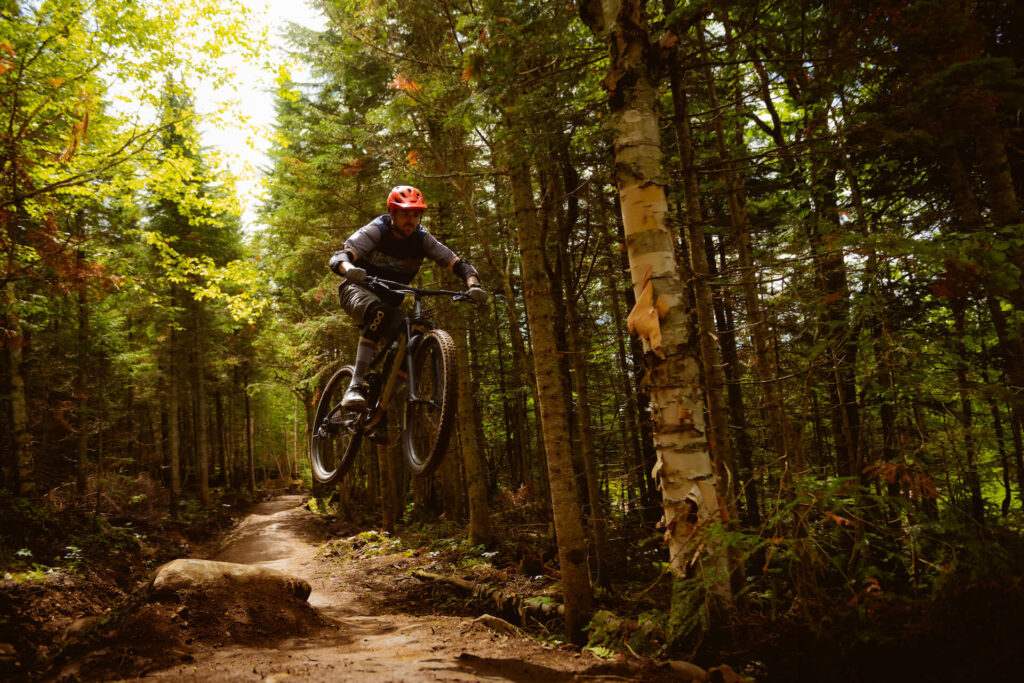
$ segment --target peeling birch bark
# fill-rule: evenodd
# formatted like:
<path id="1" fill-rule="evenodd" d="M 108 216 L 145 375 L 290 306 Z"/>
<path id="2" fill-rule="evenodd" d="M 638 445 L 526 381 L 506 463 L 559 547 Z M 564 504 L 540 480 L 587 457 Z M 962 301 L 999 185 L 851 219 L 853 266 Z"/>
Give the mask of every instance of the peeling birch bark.
<path id="1" fill-rule="evenodd" d="M 655 82 L 650 73 L 650 41 L 643 2 L 636 0 L 591 0 L 580 3 L 580 15 L 595 34 L 606 39 L 611 63 L 606 80 L 612 112 L 608 125 L 614 136 L 616 185 L 619 193 L 631 279 L 639 302 L 650 280 L 649 302 L 662 302 L 665 315 L 659 315 L 660 353 L 647 353 L 648 381 L 657 457 L 653 475 L 662 493 L 664 516 L 662 521 L 674 571 L 679 577 L 712 567 L 715 573 L 709 576 L 716 594 L 731 602 L 727 557 L 713 550 L 706 558 L 701 531 L 707 524 L 720 519 L 725 508 L 704 422 L 705 404 L 701 388 L 699 347 L 675 257 L 675 240 L 666 223 L 667 205 L 661 168 L 662 159 Z M 650 341 L 645 340 L 645 351 L 652 351 Z"/>

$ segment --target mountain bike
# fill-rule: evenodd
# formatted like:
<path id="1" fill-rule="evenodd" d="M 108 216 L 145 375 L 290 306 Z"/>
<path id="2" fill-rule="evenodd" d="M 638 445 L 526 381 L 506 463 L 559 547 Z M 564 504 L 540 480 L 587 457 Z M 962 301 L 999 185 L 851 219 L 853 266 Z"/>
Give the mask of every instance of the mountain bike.
<path id="1" fill-rule="evenodd" d="M 447 332 L 438 328 L 423 315 L 424 297 L 448 297 L 455 302 L 472 302 L 467 292 L 425 289 L 370 276 L 366 284 L 404 295 L 401 310 L 406 314 L 396 339 L 383 345 L 371 363 L 366 376 L 367 404 L 365 409 L 354 410 L 341 407 L 341 399 L 352 378 L 353 366 L 345 365 L 329 379 L 317 404 L 309 450 L 313 477 L 321 485 L 331 484 L 348 471 L 354 462 L 362 442 L 385 418 L 388 406 L 403 378 L 407 388 L 401 436 L 402 449 L 408 467 L 414 475 L 425 476 L 434 472 L 442 463 L 455 422 L 457 394 L 457 364 L 455 343 Z"/>

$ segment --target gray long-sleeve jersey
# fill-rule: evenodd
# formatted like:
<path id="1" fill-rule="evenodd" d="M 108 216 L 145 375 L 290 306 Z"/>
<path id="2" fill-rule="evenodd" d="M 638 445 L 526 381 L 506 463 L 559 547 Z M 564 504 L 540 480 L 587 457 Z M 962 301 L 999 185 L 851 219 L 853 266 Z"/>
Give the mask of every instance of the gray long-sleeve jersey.
<path id="1" fill-rule="evenodd" d="M 447 268 L 464 281 L 472 276 L 478 276 L 477 271 L 467 262 L 461 259 L 450 249 L 435 238 L 421 226 L 409 237 L 402 239 L 395 236 L 390 215 L 385 214 L 359 229 L 346 240 L 342 249 L 335 253 L 329 265 L 336 273 L 340 273 L 340 261 L 347 260 L 365 269 L 368 275 L 409 284 L 418 272 L 424 258 L 429 258 L 443 267 Z"/>

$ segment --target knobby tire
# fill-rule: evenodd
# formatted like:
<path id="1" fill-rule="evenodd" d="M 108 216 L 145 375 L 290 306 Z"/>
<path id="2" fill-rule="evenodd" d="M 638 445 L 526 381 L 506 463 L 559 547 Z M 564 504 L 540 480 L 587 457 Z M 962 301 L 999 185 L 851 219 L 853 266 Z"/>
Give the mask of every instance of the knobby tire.
<path id="1" fill-rule="evenodd" d="M 318 402 L 313 425 L 313 434 L 310 440 L 309 453 L 313 478 L 321 485 L 329 485 L 345 474 L 352 466 L 361 444 L 362 434 L 357 425 L 359 413 L 355 411 L 341 411 L 341 420 L 343 424 L 324 427 L 324 419 L 335 405 L 339 404 L 345 391 L 349 385 L 353 372 L 352 366 L 345 366 L 333 375 L 328 382 Z"/>
<path id="2" fill-rule="evenodd" d="M 444 458 L 455 422 L 457 395 L 457 363 L 455 343 L 447 332 L 435 328 L 425 334 L 413 351 L 413 364 L 416 381 L 414 393 L 417 398 L 426 399 L 429 403 L 409 401 L 406 405 L 402 444 L 406 463 L 415 476 L 426 476 L 437 470 Z"/>

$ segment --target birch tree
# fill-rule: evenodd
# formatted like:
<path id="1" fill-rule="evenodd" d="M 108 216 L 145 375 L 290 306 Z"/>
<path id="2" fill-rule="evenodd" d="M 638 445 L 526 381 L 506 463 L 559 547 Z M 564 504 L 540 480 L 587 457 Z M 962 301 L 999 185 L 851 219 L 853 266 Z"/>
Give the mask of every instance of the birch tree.
<path id="1" fill-rule="evenodd" d="M 693 324 L 675 254 L 675 240 L 666 222 L 667 207 L 660 141 L 657 82 L 652 70 L 652 49 L 644 3 L 634 0 L 590 0 L 579 4 L 581 17 L 591 30 L 608 43 L 609 69 L 605 82 L 611 111 L 609 126 L 613 136 L 615 155 L 615 180 L 620 200 L 630 274 L 638 302 L 628 318 L 629 330 L 642 338 L 646 355 L 657 461 L 653 474 L 661 490 L 664 514 L 661 521 L 669 547 L 672 569 L 680 577 L 711 570 L 707 576 L 716 594 L 731 603 L 728 567 L 724 553 L 713 548 L 706 556 L 701 550 L 703 532 L 710 524 L 723 519 L 726 510 L 718 472 L 708 442 L 704 399 L 700 386 L 701 361 Z"/>

